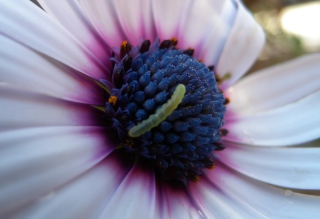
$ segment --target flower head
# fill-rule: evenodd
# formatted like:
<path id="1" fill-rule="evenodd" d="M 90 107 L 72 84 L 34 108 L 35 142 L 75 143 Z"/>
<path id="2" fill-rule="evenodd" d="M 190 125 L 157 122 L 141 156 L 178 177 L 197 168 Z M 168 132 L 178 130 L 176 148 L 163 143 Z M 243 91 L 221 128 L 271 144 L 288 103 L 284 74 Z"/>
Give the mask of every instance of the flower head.
<path id="1" fill-rule="evenodd" d="M 0 164 L 0 217 L 56 218 L 269 218 L 301 217 L 307 211 L 309 218 L 317 218 L 319 195 L 306 195 L 309 190 L 319 190 L 320 171 L 318 142 L 314 140 L 320 136 L 319 55 L 315 54 L 256 73 L 237 82 L 255 60 L 263 44 L 263 32 L 238 0 L 220 1 L 155 1 L 143 0 L 129 1 L 95 0 L 66 1 L 38 0 L 44 11 L 28 1 L 20 2 L 7 1 L 0 6 L 0 69 L 0 101 L 1 105 L 0 124 Z"/>

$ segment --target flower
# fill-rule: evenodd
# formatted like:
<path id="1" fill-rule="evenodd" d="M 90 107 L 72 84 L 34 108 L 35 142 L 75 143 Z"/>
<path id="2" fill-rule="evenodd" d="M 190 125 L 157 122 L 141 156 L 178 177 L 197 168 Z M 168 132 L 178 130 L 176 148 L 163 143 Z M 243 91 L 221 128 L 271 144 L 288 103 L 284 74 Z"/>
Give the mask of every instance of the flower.
<path id="1" fill-rule="evenodd" d="M 1 129 L 0 138 L 0 213 L 2 218 L 181 218 L 317 218 L 319 201 L 320 155 L 317 139 L 320 133 L 319 100 L 319 54 L 310 55 L 260 72 L 236 82 L 251 65 L 261 49 L 264 39 L 262 31 L 239 1 L 205 1 L 147 1 L 75 0 L 65 1 L 39 0 L 44 11 L 27 1 L 22 1 L 18 4 L 13 1 L 2 2 L 0 16 L 1 46 L 0 101 L 1 105 L 0 124 Z M 112 71 L 128 62 L 116 59 L 122 54 L 117 49 L 126 39 L 134 46 L 141 45 L 141 39 L 156 42 L 157 37 L 162 40 L 177 37 L 179 49 L 195 48 L 193 56 L 208 65 L 215 65 L 215 73 L 224 79 L 220 86 L 229 101 L 224 127 L 230 132 L 222 139 L 227 148 L 220 152 L 214 152 L 217 165 L 214 170 L 204 170 L 198 181 L 175 185 L 166 182 L 151 168 L 138 162 L 127 163 L 122 154 L 117 153 L 119 140 L 103 122 L 98 109 L 105 100 L 103 89 L 117 82 Z M 116 103 L 121 94 L 115 93 L 108 103 Z M 119 119 L 114 115 L 108 118 Z"/>

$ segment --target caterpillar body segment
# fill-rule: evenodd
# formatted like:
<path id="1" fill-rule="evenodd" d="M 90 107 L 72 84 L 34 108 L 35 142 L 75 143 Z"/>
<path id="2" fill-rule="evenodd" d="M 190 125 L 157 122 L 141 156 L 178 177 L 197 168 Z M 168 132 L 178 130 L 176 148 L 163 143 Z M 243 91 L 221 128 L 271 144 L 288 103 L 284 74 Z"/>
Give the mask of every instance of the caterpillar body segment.
<path id="1" fill-rule="evenodd" d="M 129 130 L 129 136 L 135 138 L 133 137 L 138 137 L 145 133 L 146 132 L 157 126 L 169 116 L 178 106 L 181 103 L 186 91 L 186 89 L 184 85 L 183 84 L 179 84 L 176 88 L 170 99 L 158 109 L 155 113 L 151 115 L 140 123 L 133 127 Z"/>

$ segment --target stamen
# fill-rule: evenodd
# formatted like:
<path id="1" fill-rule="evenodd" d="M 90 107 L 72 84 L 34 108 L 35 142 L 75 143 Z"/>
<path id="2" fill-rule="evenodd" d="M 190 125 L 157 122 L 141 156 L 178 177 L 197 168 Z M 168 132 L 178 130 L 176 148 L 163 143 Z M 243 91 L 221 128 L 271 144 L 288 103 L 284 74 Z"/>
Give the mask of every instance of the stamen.
<path id="1" fill-rule="evenodd" d="M 220 132 L 221 136 L 225 136 L 230 132 L 226 129 L 220 129 Z"/>
<path id="2" fill-rule="evenodd" d="M 230 103 L 230 99 L 229 98 L 225 98 L 225 100 L 223 104 L 224 105 L 228 105 L 226 104 Z"/>
<path id="3" fill-rule="evenodd" d="M 214 71 L 214 66 L 212 65 L 210 66 L 208 66 L 208 68 L 210 71 Z"/>
<path id="4" fill-rule="evenodd" d="M 171 45 L 175 47 L 178 43 L 178 39 L 174 37 L 172 38 L 171 38 L 170 42 L 171 40 Z"/>
<path id="5" fill-rule="evenodd" d="M 226 147 L 223 143 L 219 142 L 216 142 L 213 144 L 217 147 L 216 148 L 215 150 L 219 151 L 225 149 Z"/>
<path id="6" fill-rule="evenodd" d="M 116 105 L 118 97 L 117 99 L 117 96 L 110 96 L 108 100 L 108 102 L 112 104 L 112 105 Z"/>
<path id="7" fill-rule="evenodd" d="M 161 49 L 168 49 L 169 48 L 171 44 L 171 40 L 166 40 L 162 41 L 159 47 Z"/>
<path id="8" fill-rule="evenodd" d="M 123 84 L 123 76 L 125 72 L 123 68 L 120 67 L 120 68 L 115 69 L 115 70 L 112 75 L 113 85 L 114 83 L 115 87 L 120 88 Z"/>
<path id="9" fill-rule="evenodd" d="M 131 50 L 131 46 L 127 41 L 123 41 L 120 48 L 120 57 L 121 59 L 125 57 L 125 55 L 129 53 Z"/>
<path id="10" fill-rule="evenodd" d="M 192 57 L 194 53 L 194 49 L 190 48 L 188 48 L 188 49 L 184 51 L 184 55 L 185 54 L 189 56 Z"/>
<path id="11" fill-rule="evenodd" d="M 150 40 L 145 40 L 141 45 L 140 49 L 140 53 L 144 53 L 148 51 L 151 44 Z"/>

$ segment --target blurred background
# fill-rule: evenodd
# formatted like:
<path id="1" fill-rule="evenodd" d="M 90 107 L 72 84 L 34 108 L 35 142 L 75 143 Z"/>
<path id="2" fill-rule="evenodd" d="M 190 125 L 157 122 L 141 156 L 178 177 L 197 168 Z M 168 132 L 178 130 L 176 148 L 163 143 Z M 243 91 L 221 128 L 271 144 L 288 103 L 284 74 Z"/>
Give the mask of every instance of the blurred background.
<path id="1" fill-rule="evenodd" d="M 266 41 L 265 46 L 260 56 L 257 61 L 250 70 L 248 73 L 300 56 L 307 53 L 320 52 L 320 0 L 242 0 L 247 7 L 253 14 L 257 21 L 261 24 L 265 31 L 266 35 Z M 36 3 L 36 0 L 30 0 L 32 1 Z"/>
<path id="2" fill-rule="evenodd" d="M 302 0 L 243 0 L 244 3 L 264 29 L 266 34 L 266 44 L 259 58 L 250 71 L 251 72 L 294 58 L 307 53 L 320 52 L 320 1 Z"/>

